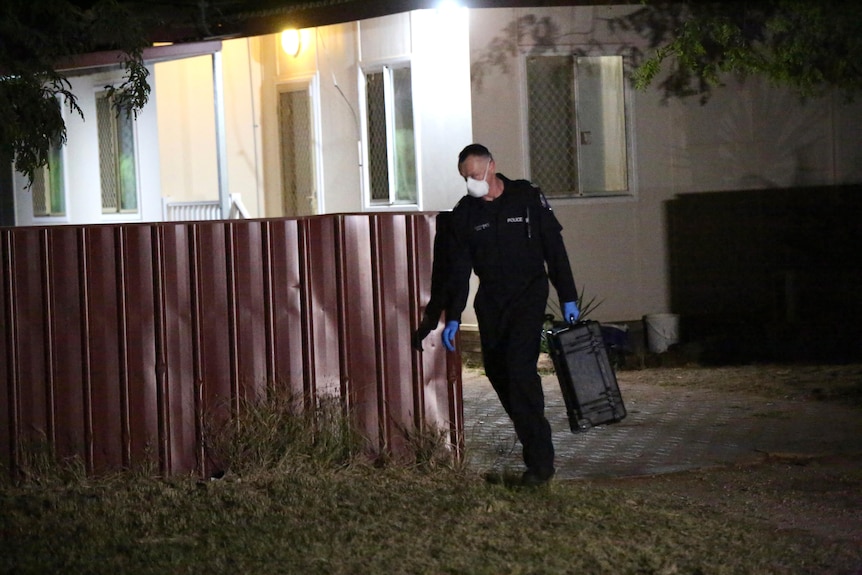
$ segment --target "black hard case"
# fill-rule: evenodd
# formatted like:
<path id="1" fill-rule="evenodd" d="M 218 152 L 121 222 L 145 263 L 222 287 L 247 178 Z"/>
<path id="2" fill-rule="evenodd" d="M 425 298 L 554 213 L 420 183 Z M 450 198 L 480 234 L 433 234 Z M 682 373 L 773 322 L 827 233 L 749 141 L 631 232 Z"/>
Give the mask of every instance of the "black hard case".
<path id="1" fill-rule="evenodd" d="M 627 416 L 614 371 L 610 363 L 599 323 L 587 319 L 573 325 L 556 326 L 546 331 L 549 350 L 561 388 L 572 432 L 580 432 L 594 426 L 618 422 Z"/>

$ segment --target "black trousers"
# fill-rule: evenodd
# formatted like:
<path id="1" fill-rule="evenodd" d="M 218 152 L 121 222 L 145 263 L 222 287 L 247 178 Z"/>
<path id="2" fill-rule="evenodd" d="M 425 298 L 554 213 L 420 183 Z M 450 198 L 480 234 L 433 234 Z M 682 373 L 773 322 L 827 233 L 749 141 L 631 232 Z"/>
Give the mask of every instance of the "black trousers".
<path id="1" fill-rule="evenodd" d="M 541 332 L 547 295 L 547 283 L 543 288 L 532 290 L 504 310 L 493 310 L 477 304 L 477 310 L 485 371 L 506 412 L 512 421 L 518 438 L 523 448 L 523 460 L 529 470 L 541 473 L 553 472 L 554 466 L 554 451 L 550 425 L 544 414 L 544 396 L 541 379 L 537 372 L 537 362 L 540 351 Z"/>

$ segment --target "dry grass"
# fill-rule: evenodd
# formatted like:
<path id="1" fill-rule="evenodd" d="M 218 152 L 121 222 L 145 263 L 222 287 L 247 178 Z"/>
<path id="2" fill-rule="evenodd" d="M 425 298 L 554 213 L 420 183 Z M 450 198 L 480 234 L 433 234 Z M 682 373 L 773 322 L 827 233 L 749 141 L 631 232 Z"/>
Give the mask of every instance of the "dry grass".
<path id="1" fill-rule="evenodd" d="M 754 394 L 764 397 L 835 401 L 851 406 L 862 407 L 862 364 L 810 365 L 785 365 L 764 364 L 757 365 L 714 367 L 697 369 L 686 367 L 668 367 L 660 370 L 664 377 L 656 383 L 652 370 L 626 370 L 625 378 L 635 382 L 642 378 L 650 377 L 650 382 L 669 387 L 683 386 L 706 387 L 730 394 Z"/>
<path id="2" fill-rule="evenodd" d="M 428 474 L 415 469 L 356 466 L 321 474 L 271 473 L 213 481 L 133 479 L 79 484 L 51 488 L 7 487 L 2 491 L 4 552 L 0 564 L 3 573 L 179 573 L 588 573 L 838 573 L 853 562 L 847 551 L 804 534 L 763 532 L 758 522 L 712 512 L 664 494 L 635 493 L 576 482 L 559 483 L 537 490 L 492 485 L 471 474 L 443 469 Z"/>
<path id="3" fill-rule="evenodd" d="M 301 395 L 276 389 L 261 398 L 241 400 L 238 412 L 229 420 L 207 417 L 204 435 L 207 451 L 220 468 L 220 472 L 244 475 L 266 471 L 280 472 L 305 470 L 312 474 L 319 468 L 337 468 L 349 464 L 363 449 L 363 439 L 354 431 L 337 397 L 318 397 L 313 405 L 308 405 Z M 214 413 L 225 412 L 216 409 Z"/>
<path id="4" fill-rule="evenodd" d="M 405 435 L 422 455 L 408 465 L 372 465 L 364 458 L 336 410 L 323 403 L 312 421 L 289 398 L 272 398 L 266 402 L 244 406 L 239 421 L 228 427 L 213 426 L 211 440 L 228 465 L 224 479 L 204 481 L 186 477 L 163 480 L 138 472 L 93 480 L 43 462 L 33 466 L 25 482 L 0 486 L 1 573 L 314 573 L 509 574 L 533 573 L 746 574 L 818 574 L 851 573 L 862 564 L 860 547 L 816 531 L 778 529 L 735 508 L 702 504 L 675 490 L 673 483 L 555 482 L 546 488 L 528 489 L 501 482 L 492 484 L 468 469 L 454 467 L 438 457 L 439 437 L 425 431 Z"/>

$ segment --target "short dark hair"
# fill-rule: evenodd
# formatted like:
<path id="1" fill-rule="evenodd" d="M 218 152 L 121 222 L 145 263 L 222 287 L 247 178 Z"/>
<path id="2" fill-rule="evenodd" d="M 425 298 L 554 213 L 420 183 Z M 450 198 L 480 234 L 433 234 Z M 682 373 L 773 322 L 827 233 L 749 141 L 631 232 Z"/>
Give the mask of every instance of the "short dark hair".
<path id="1" fill-rule="evenodd" d="M 467 146 L 459 153 L 458 160 L 458 167 L 460 168 L 461 164 L 470 156 L 486 157 L 490 159 L 493 159 L 492 155 L 487 147 L 478 143 L 474 143 Z"/>

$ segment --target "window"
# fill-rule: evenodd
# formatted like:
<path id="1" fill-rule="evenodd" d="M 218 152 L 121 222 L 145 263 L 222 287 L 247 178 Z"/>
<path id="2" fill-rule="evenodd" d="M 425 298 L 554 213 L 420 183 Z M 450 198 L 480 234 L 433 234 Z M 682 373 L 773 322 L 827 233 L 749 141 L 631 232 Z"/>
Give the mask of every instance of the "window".
<path id="1" fill-rule="evenodd" d="M 65 193 L 64 170 L 63 149 L 58 138 L 52 144 L 48 153 L 48 161 L 47 165 L 35 171 L 30 189 L 34 217 L 56 217 L 65 216 Z"/>
<path id="2" fill-rule="evenodd" d="M 528 56 L 526 63 L 527 81 L 529 154 L 531 178 L 550 197 L 588 197 L 632 194 L 629 160 L 629 137 L 626 118 L 626 96 L 623 58 L 619 56 L 595 56 L 554 55 L 550 56 Z"/>
<path id="3" fill-rule="evenodd" d="M 385 66 L 382 70 L 365 73 L 365 147 L 367 151 L 366 178 L 371 205 L 417 204 L 417 176 L 413 116 L 411 69 L 407 67 L 393 67 Z"/>
<path id="4" fill-rule="evenodd" d="M 130 112 L 118 110 L 113 104 L 113 100 L 106 91 L 96 96 L 99 149 L 99 155 L 103 213 L 135 213 L 138 209 L 137 190 L 138 192 L 135 144 L 135 126 L 134 117 Z"/>

